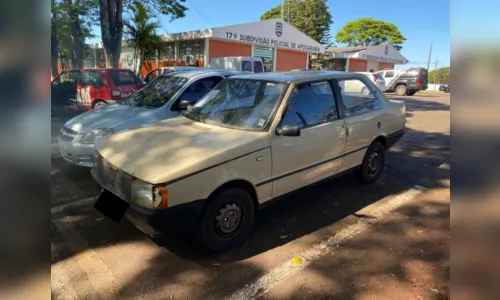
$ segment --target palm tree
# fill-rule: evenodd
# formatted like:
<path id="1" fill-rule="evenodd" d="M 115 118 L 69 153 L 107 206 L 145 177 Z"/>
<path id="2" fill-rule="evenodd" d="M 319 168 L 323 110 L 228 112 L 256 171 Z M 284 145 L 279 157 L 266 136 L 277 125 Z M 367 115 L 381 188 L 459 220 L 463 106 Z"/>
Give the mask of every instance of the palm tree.
<path id="1" fill-rule="evenodd" d="M 144 57 L 149 54 L 155 53 L 161 38 L 155 32 L 160 28 L 160 24 L 154 19 L 154 15 L 149 11 L 138 1 L 134 1 L 129 8 L 132 12 L 132 19 L 124 21 L 126 34 L 130 37 L 129 42 L 134 48 L 134 58 L 135 72 L 140 76 L 141 69 Z M 138 59 L 139 61 L 138 65 L 135 63 Z"/>

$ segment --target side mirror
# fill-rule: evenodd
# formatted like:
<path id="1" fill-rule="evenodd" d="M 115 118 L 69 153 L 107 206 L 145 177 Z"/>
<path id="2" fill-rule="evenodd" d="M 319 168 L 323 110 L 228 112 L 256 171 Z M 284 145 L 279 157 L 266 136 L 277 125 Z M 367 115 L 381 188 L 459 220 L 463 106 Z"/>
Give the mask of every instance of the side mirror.
<path id="1" fill-rule="evenodd" d="M 279 127 L 276 132 L 278 135 L 285 136 L 294 137 L 299 136 L 301 135 L 301 131 L 299 126 L 292 126 L 286 125 L 282 127 Z"/>
<path id="2" fill-rule="evenodd" d="M 189 108 L 189 106 L 193 105 L 194 103 L 192 101 L 186 100 L 181 100 L 177 106 L 178 110 L 185 110 Z"/>

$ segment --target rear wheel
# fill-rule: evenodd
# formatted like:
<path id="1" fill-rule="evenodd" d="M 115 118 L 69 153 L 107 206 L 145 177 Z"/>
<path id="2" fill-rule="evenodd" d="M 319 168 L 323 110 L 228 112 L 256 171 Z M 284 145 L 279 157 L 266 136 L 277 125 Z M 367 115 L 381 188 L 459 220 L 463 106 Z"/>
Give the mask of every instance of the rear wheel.
<path id="1" fill-rule="evenodd" d="M 404 85 L 398 85 L 395 90 L 396 94 L 400 96 L 404 96 L 405 95 L 407 91 L 407 87 Z"/>
<path id="2" fill-rule="evenodd" d="M 210 197 L 208 206 L 197 224 L 196 233 L 199 241 L 212 251 L 217 252 L 221 252 L 229 250 L 245 242 L 251 232 L 254 220 L 254 214 L 255 210 L 253 200 L 249 193 L 239 188 L 227 188 Z"/>
<path id="3" fill-rule="evenodd" d="M 445 93 L 450 93 L 450 87 L 447 87 L 445 91 Z"/>
<path id="4" fill-rule="evenodd" d="M 107 106 L 107 103 L 106 102 L 101 100 L 98 100 L 93 103 L 93 109 L 98 109 L 103 108 Z"/>
<path id="5" fill-rule="evenodd" d="M 362 183 L 367 184 L 371 184 L 377 181 L 381 175 L 384 167 L 385 161 L 385 147 L 379 142 L 374 141 L 369 147 L 363 159 L 362 165 L 356 171 L 356 176 L 358 180 Z"/>

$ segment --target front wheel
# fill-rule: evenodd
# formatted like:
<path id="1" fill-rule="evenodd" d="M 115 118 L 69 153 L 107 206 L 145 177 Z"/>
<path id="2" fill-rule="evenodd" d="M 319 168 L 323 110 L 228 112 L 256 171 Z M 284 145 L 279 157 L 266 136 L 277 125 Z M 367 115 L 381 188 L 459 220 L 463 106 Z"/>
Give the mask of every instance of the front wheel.
<path id="1" fill-rule="evenodd" d="M 384 167 L 385 161 L 385 147 L 379 142 L 373 142 L 369 147 L 363 159 L 363 161 L 359 169 L 356 170 L 356 176 L 361 183 L 367 184 L 371 184 L 377 181 L 381 175 Z"/>
<path id="2" fill-rule="evenodd" d="M 206 208 L 197 225 L 196 232 L 199 241 L 212 251 L 217 252 L 224 252 L 244 243 L 250 234 L 253 226 L 255 209 L 252 197 L 244 190 L 237 188 L 229 188 L 221 191 L 210 197 L 209 204 Z"/>
<path id="3" fill-rule="evenodd" d="M 407 87 L 404 85 L 401 85 L 397 86 L 395 90 L 396 94 L 400 96 L 404 96 L 405 95 L 407 91 Z"/>
<path id="4" fill-rule="evenodd" d="M 450 93 L 450 87 L 448 87 L 447 89 L 446 87 L 445 93 Z"/>

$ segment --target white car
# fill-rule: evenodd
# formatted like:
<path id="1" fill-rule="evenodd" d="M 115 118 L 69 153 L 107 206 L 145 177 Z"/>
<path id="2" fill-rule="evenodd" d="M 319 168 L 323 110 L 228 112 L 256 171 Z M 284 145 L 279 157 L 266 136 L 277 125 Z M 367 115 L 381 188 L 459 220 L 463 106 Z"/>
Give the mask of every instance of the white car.
<path id="1" fill-rule="evenodd" d="M 355 72 L 361 74 L 362 74 L 368 77 L 371 81 L 375 83 L 380 90 L 384 92 L 386 90 L 387 86 L 386 82 L 384 78 L 381 74 L 377 73 L 365 72 Z"/>

